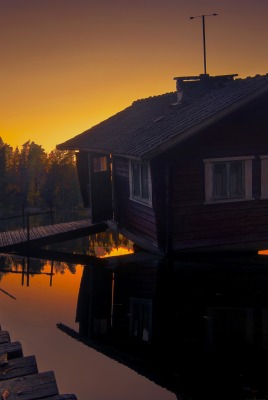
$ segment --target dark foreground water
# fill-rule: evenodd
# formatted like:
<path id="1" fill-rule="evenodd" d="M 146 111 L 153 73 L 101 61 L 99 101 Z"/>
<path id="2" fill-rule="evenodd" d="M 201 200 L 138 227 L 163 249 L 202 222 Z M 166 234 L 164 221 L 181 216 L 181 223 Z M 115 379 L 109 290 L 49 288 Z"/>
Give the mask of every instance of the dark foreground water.
<path id="1" fill-rule="evenodd" d="M 66 334 L 57 328 L 57 323 L 61 323 L 75 330 L 79 329 L 79 324 L 75 322 L 80 284 L 84 267 L 77 265 L 69 269 L 67 264 L 62 263 L 54 264 L 54 274 L 52 280 L 52 286 L 50 286 L 51 277 L 45 274 L 51 272 L 51 262 L 42 262 L 42 268 L 36 260 L 27 260 L 32 264 L 31 269 L 32 273 L 41 269 L 42 274 L 29 274 L 27 283 L 27 273 L 23 278 L 21 273 L 23 265 L 23 259 L 16 259 L 16 266 L 12 264 L 12 259 L 1 258 L 2 270 L 9 268 L 13 271 L 0 273 L 0 288 L 12 295 L 15 299 L 0 291 L 0 321 L 2 328 L 10 332 L 12 341 L 21 341 L 25 355 L 36 355 L 39 371 L 54 370 L 59 388 L 60 393 L 75 393 L 79 400 L 114 400 L 137 399 L 175 400 L 175 395 L 129 368 L 76 340 Z"/>
<path id="2" fill-rule="evenodd" d="M 60 393 L 75 393 L 79 400 L 144 400 L 152 399 L 156 400 L 239 399 L 267 399 L 268 395 L 268 264 L 267 256 L 214 256 L 186 257 L 170 261 L 150 257 L 150 256 L 110 259 L 96 265 L 90 263 L 85 266 L 34 259 L 0 257 L 0 321 L 2 328 L 10 332 L 12 340 L 22 342 L 25 355 L 35 354 L 40 371 L 54 370 Z"/>

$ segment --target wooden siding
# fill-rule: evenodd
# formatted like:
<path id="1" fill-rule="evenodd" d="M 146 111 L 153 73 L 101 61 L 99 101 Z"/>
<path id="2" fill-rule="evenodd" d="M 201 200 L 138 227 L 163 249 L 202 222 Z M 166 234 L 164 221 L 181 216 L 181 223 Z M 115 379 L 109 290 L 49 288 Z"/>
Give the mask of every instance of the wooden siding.
<path id="1" fill-rule="evenodd" d="M 255 249 L 268 248 L 268 200 L 260 200 L 261 192 L 261 168 L 259 156 L 267 153 L 268 116 L 265 112 L 263 105 L 268 103 L 262 100 L 248 106 L 209 128 L 195 138 L 191 139 L 169 153 L 169 160 L 172 159 L 172 180 L 173 184 L 172 193 L 172 226 L 173 246 L 174 250 L 188 249 L 211 246 L 225 246 L 230 247 L 236 244 L 241 248 Z M 205 196 L 205 180 L 203 158 L 234 157 L 236 156 L 255 156 L 252 165 L 252 191 L 254 200 L 212 204 L 204 204 Z"/>
<path id="2" fill-rule="evenodd" d="M 129 185 L 129 168 L 128 159 L 116 157 L 113 160 L 114 193 L 115 207 L 115 218 L 118 223 L 119 227 L 122 227 L 126 230 L 134 234 L 139 235 L 143 238 L 147 239 L 150 243 L 155 244 L 157 243 L 157 237 L 155 215 L 154 208 L 144 205 L 134 201 L 130 200 Z"/>

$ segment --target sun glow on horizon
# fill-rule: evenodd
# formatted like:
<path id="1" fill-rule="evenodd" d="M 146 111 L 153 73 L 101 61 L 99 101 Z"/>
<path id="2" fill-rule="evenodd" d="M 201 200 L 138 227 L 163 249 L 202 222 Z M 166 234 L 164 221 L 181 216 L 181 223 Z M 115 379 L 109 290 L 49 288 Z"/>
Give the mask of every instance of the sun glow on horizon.
<path id="1" fill-rule="evenodd" d="M 86 130 L 132 104 L 135 100 L 161 94 L 175 90 L 173 76 L 198 75 L 203 72 L 201 22 L 191 23 L 188 16 L 202 14 L 206 8 L 211 8 L 211 0 L 184 2 L 170 0 L 166 3 L 154 1 L 129 3 L 118 0 L 115 7 L 112 2 L 90 2 L 80 0 L 48 2 L 43 0 L 31 1 L 12 0 L 2 2 L 0 17 L 2 38 L 0 48 L 2 56 L 1 69 L 1 90 L 3 94 L 0 99 L 1 129 L 0 135 L 5 142 L 13 147 L 19 147 L 29 140 L 43 147 L 46 152 L 53 150 L 57 145 Z M 242 77 L 267 73 L 268 53 L 262 50 L 267 47 L 268 26 L 267 22 L 268 2 L 263 0 L 256 2 L 244 1 L 242 15 L 240 2 L 226 0 L 217 6 L 218 17 L 207 22 L 207 51 L 208 71 L 210 75 L 237 73 Z"/>

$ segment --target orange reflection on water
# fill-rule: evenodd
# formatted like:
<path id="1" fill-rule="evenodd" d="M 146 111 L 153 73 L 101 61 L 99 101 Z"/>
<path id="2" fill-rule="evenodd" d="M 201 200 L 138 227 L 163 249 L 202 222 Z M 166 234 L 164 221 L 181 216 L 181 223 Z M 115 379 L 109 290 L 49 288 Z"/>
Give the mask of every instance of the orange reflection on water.
<path id="1" fill-rule="evenodd" d="M 133 248 L 129 248 L 121 246 L 117 248 L 113 248 L 106 253 L 102 255 L 98 256 L 101 258 L 112 257 L 116 256 L 120 256 L 124 255 L 133 254 L 134 252 Z"/>

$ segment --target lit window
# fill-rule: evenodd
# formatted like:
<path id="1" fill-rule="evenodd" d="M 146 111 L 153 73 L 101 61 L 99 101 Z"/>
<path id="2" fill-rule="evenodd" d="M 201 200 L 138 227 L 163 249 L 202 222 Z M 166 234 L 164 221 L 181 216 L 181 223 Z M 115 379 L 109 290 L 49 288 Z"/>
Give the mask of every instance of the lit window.
<path id="1" fill-rule="evenodd" d="M 149 163 L 144 162 L 130 161 L 130 198 L 141 202 L 151 205 L 151 185 L 150 170 Z"/>
<path id="2" fill-rule="evenodd" d="M 230 157 L 232 158 L 210 159 L 204 160 L 205 166 L 205 193 L 206 203 L 247 200 L 252 200 L 252 159 L 255 157 Z"/>
<path id="3" fill-rule="evenodd" d="M 101 156 L 103 157 L 94 157 L 93 160 L 93 168 L 94 172 L 100 172 L 107 171 L 108 165 L 107 161 L 107 157 L 105 156 Z"/>

